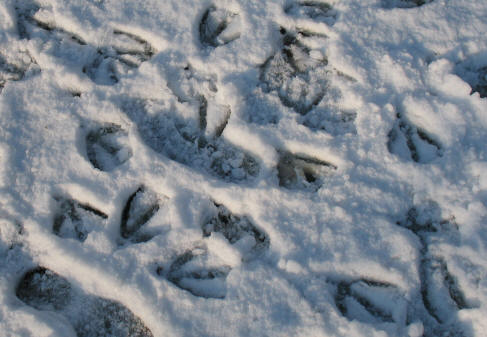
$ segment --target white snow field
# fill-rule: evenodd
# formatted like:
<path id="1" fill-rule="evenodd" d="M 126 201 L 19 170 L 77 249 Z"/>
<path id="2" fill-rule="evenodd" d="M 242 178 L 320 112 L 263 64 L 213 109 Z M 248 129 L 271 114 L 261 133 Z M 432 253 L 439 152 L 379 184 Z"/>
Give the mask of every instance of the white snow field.
<path id="1" fill-rule="evenodd" d="M 141 0 L 0 0 L 0 337 L 191 336 L 328 336 L 487 337 L 487 20 L 487 0 Z"/>

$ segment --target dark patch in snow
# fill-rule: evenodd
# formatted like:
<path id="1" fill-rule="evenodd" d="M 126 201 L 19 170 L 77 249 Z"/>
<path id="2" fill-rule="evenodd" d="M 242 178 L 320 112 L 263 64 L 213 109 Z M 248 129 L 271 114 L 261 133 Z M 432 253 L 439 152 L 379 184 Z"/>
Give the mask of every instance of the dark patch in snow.
<path id="1" fill-rule="evenodd" d="M 396 8 L 412 8 L 419 7 L 426 4 L 433 2 L 435 0 L 382 0 L 382 4 L 383 8 L 389 8 L 387 9 Z"/>
<path id="2" fill-rule="evenodd" d="M 288 189 L 317 190 L 322 186 L 324 177 L 333 173 L 337 168 L 336 166 L 328 162 L 314 158 L 301 155 L 297 155 L 286 151 L 279 151 L 279 160 L 277 167 L 279 181 L 279 185 Z"/>
<path id="3" fill-rule="evenodd" d="M 19 282 L 16 289 L 16 296 L 24 303 L 38 310 L 45 311 L 54 311 L 64 317 L 73 327 L 78 337 L 152 337 L 153 335 L 140 318 L 135 315 L 121 303 L 111 300 L 86 294 L 71 285 L 67 279 L 44 267 L 37 267 L 26 272 Z"/>

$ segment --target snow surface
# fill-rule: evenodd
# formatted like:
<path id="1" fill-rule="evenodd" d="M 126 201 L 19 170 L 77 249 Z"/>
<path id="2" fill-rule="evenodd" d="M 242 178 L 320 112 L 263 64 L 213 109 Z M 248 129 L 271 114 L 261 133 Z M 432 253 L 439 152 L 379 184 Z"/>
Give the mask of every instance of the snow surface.
<path id="1" fill-rule="evenodd" d="M 0 336 L 412 336 L 487 336 L 487 310 L 487 2 L 478 0 L 343 0 L 315 1 L 171 0 L 1 0 L 0 13 Z"/>

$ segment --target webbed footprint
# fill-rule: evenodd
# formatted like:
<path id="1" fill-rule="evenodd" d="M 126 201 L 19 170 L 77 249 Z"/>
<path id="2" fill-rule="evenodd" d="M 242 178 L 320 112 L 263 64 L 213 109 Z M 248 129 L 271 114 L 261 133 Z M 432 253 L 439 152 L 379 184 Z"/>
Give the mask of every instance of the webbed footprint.
<path id="1" fill-rule="evenodd" d="M 285 33 L 283 40 L 283 48 L 278 52 L 267 60 L 261 67 L 260 79 L 263 84 L 264 91 L 269 92 L 275 91 L 277 94 L 282 104 L 293 109 L 297 112 L 303 115 L 307 113 L 315 106 L 319 103 L 324 96 L 328 85 L 326 64 L 328 63 L 326 57 L 310 55 L 311 49 L 300 41 L 299 36 L 291 33 Z"/>
<path id="2" fill-rule="evenodd" d="M 410 122 L 400 114 L 398 114 L 398 118 L 388 136 L 387 146 L 390 153 L 392 153 L 404 159 L 410 159 L 418 163 L 428 163 L 443 155 L 443 149 L 440 143 L 434 139 L 425 131 L 419 128 Z"/>
<path id="3" fill-rule="evenodd" d="M 75 239 L 81 242 L 84 242 L 90 232 L 98 227 L 102 227 L 108 217 L 105 213 L 94 208 L 88 204 L 84 204 L 70 198 L 56 197 L 57 205 L 57 209 L 53 223 L 53 233 L 63 238 L 70 238 Z"/>
<path id="4" fill-rule="evenodd" d="M 224 9 L 218 8 L 212 5 L 204 13 L 199 25 L 199 35 L 200 41 L 203 46 L 218 47 L 229 43 L 239 38 L 240 36 L 240 20 L 239 15 Z"/>
<path id="5" fill-rule="evenodd" d="M 353 78 L 335 69 L 329 64 L 322 47 L 325 42 L 326 36 L 316 33 L 300 30 L 296 32 L 291 32 L 281 27 L 282 41 L 282 47 L 260 66 L 259 85 L 247 96 L 247 105 L 244 110 L 244 116 L 249 122 L 259 124 L 278 123 L 282 116 L 282 109 L 276 105 L 276 101 L 298 113 L 297 122 L 312 130 L 323 130 L 334 135 L 356 133 L 354 122 L 357 114 L 353 111 L 344 110 L 342 102 L 343 96 L 341 86 L 356 82 Z"/>
<path id="6" fill-rule="evenodd" d="M 123 75 L 132 69 L 139 67 L 142 63 L 151 59 L 155 52 L 153 47 L 146 41 L 140 37 L 132 34 L 115 29 L 110 40 L 110 44 L 97 49 L 97 55 L 88 64 L 83 67 L 83 72 L 97 84 L 106 85 L 111 85 L 117 83 Z"/>
<path id="7" fill-rule="evenodd" d="M 86 146 L 88 158 L 94 167 L 102 171 L 111 171 L 124 163 L 130 159 L 132 155 L 132 151 L 130 146 L 128 143 L 128 133 L 118 125 L 114 124 L 105 124 L 89 131 L 86 137 Z"/>
<path id="8" fill-rule="evenodd" d="M 202 227 L 204 237 L 210 236 L 212 232 L 220 233 L 227 239 L 230 244 L 237 246 L 241 253 L 244 260 L 248 260 L 254 258 L 262 253 L 269 248 L 270 244 L 269 236 L 263 230 L 258 228 L 245 216 L 239 216 L 232 214 L 224 205 L 213 203 L 216 208 L 216 213 L 209 220 L 205 221 Z"/>
<path id="9" fill-rule="evenodd" d="M 122 238 L 127 239 L 135 243 L 145 242 L 151 239 L 156 233 L 152 232 L 144 227 L 156 213 L 162 205 L 167 199 L 167 197 L 157 195 L 156 193 L 144 186 L 140 186 L 135 192 L 130 195 L 122 211 L 120 231 Z"/>
<path id="10" fill-rule="evenodd" d="M 406 316 L 406 302 L 394 285 L 388 283 L 364 279 L 360 279 L 355 281 L 342 281 L 338 282 L 335 296 L 335 304 L 342 315 L 350 319 L 356 319 L 367 323 L 388 322 L 404 323 Z"/>
<path id="11" fill-rule="evenodd" d="M 78 337 L 153 337 L 152 333 L 145 325 L 143 321 L 122 304 L 116 301 L 90 295 L 75 287 L 65 278 L 44 267 L 38 267 L 28 271 L 20 280 L 16 289 L 16 296 L 27 305 L 42 311 L 53 311 L 62 316 L 71 324 Z"/>
<path id="12" fill-rule="evenodd" d="M 169 267 L 166 273 L 163 268 L 158 268 L 158 274 L 165 277 L 171 282 L 178 287 L 189 292 L 195 296 L 207 298 L 217 298 L 221 299 L 225 297 L 226 293 L 226 289 L 225 280 L 231 268 L 227 266 L 215 256 L 209 253 L 205 246 L 199 246 L 187 251 L 176 257 Z"/>
<path id="13" fill-rule="evenodd" d="M 290 189 L 312 190 L 315 191 L 319 189 L 322 185 L 325 177 L 331 175 L 337 168 L 336 166 L 328 162 L 306 156 L 293 154 L 286 151 L 279 151 L 279 160 L 277 166 L 277 172 L 280 186 Z"/>

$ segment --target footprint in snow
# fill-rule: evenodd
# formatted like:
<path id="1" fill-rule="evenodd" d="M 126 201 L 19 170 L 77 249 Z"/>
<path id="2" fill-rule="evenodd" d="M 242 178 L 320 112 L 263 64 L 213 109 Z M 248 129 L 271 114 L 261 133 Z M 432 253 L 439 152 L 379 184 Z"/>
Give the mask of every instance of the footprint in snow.
<path id="1" fill-rule="evenodd" d="M 306 31 L 289 32 L 281 27 L 282 41 L 282 46 L 280 50 L 268 58 L 260 67 L 259 84 L 247 98 L 247 104 L 243 115 L 249 122 L 259 124 L 278 123 L 281 117 L 280 109 L 273 106 L 272 98 L 276 95 L 280 103 L 298 114 L 297 122 L 313 130 L 323 130 L 334 135 L 340 135 L 355 132 L 354 122 L 356 117 L 356 113 L 344 110 L 339 106 L 343 95 L 337 84 L 343 82 L 354 82 L 355 80 L 332 68 L 320 48 L 315 47 L 322 44 L 326 37 Z"/>
<path id="2" fill-rule="evenodd" d="M 102 44 L 96 47 L 87 43 L 83 38 L 56 25 L 54 16 L 34 2 L 19 3 L 16 8 L 17 14 L 17 28 L 21 39 L 32 39 L 39 38 L 44 42 L 43 52 L 57 58 L 62 63 L 74 69 L 78 69 L 85 74 L 94 82 L 101 85 L 112 85 L 118 82 L 120 78 L 132 70 L 138 68 L 140 64 L 151 59 L 155 52 L 152 46 L 144 39 L 136 35 L 115 29 L 108 40 L 109 44 Z"/>
<path id="3" fill-rule="evenodd" d="M 137 126 L 140 135 L 146 144 L 155 151 L 181 164 L 229 182 L 241 182 L 253 180 L 258 174 L 260 166 L 257 160 L 250 154 L 225 140 L 222 136 L 231 114 L 230 107 L 216 102 L 214 98 L 217 88 L 212 78 L 199 75 L 189 65 L 182 69 L 176 70 L 173 76 L 174 80 L 168 85 L 178 101 L 174 105 L 166 106 L 164 102 L 135 99 L 124 100 L 121 108 Z"/>
<path id="4" fill-rule="evenodd" d="M 81 203 L 71 198 L 59 197 L 55 197 L 57 209 L 54 216 L 53 225 L 52 229 L 54 234 L 63 238 L 69 238 L 84 242 L 91 231 L 97 228 L 102 228 L 106 223 L 107 215 L 101 211 L 87 204 Z"/>
<path id="5" fill-rule="evenodd" d="M 211 202 L 205 214 L 207 214 L 200 224 L 202 232 L 202 241 L 193 248 L 180 254 L 168 266 L 158 265 L 157 274 L 164 277 L 178 287 L 191 293 L 196 296 L 208 298 L 224 298 L 226 293 L 225 279 L 231 269 L 216 255 L 208 251 L 205 240 L 214 233 L 220 233 L 239 253 L 244 263 L 253 260 L 264 254 L 270 248 L 270 240 L 267 233 L 253 224 L 246 215 L 236 215 L 223 205 Z M 142 184 L 128 198 L 122 210 L 120 228 L 121 243 L 143 243 L 162 233 L 150 228 L 151 220 L 155 215 L 169 200 L 167 196 L 157 194 Z M 108 215 L 91 206 L 69 198 L 56 197 L 57 205 L 57 210 L 54 217 L 53 228 L 54 234 L 66 239 L 73 239 L 84 242 L 91 231 L 95 229 L 103 230 Z"/>
<path id="6" fill-rule="evenodd" d="M 152 337 L 153 335 L 149 329 L 140 318 L 135 315 L 126 307 L 117 301 L 91 295 L 74 286 L 66 279 L 53 271 L 43 267 L 37 267 L 26 272 L 19 282 L 16 289 L 16 296 L 27 305 L 37 310 L 54 312 L 60 315 L 72 326 L 78 337 Z"/>
<path id="7" fill-rule="evenodd" d="M 312 108 L 318 104 L 325 95 L 328 84 L 327 78 L 328 72 L 326 67 L 328 63 L 327 59 L 323 56 L 319 56 L 312 57 L 310 48 L 303 43 L 300 35 L 285 32 L 282 41 L 283 46 L 281 50 L 267 59 L 261 67 L 260 78 L 264 92 L 276 92 L 282 104 L 293 109 L 298 113 L 303 115 L 309 112 Z"/>
<path id="8" fill-rule="evenodd" d="M 8 60 L 0 54 L 0 93 L 1 93 L 6 84 L 11 81 L 18 81 L 22 80 L 33 62 L 29 55 L 23 53 L 19 53 L 17 57 L 13 60 Z"/>
<path id="9" fill-rule="evenodd" d="M 157 274 L 164 277 L 179 288 L 189 292 L 193 295 L 198 297 L 223 299 L 226 294 L 226 289 L 225 280 L 231 268 L 227 266 L 217 257 L 210 254 L 204 245 L 200 245 L 191 250 L 186 251 L 175 258 L 168 268 L 168 272 L 164 273 L 164 268 L 160 266 L 157 269 Z"/>
<path id="10" fill-rule="evenodd" d="M 410 159 L 418 163 L 428 163 L 443 155 L 443 150 L 441 144 L 432 137 L 425 131 L 417 127 L 400 114 L 398 114 L 398 118 L 388 136 L 387 146 L 390 153 L 392 153 L 403 159 Z"/>
<path id="11" fill-rule="evenodd" d="M 214 298 L 223 299 L 226 295 L 226 286 L 225 282 L 227 275 L 231 272 L 231 267 L 227 265 L 217 256 L 208 250 L 205 240 L 213 233 L 221 233 L 227 242 L 239 251 L 243 262 L 251 261 L 261 256 L 269 249 L 270 243 L 269 235 L 253 224 L 248 217 L 233 214 L 224 205 L 214 203 L 208 211 L 209 217 L 204 220 L 201 227 L 203 236 L 203 240 L 192 249 L 184 252 L 176 257 L 166 266 L 159 264 L 156 271 L 158 275 L 163 277 L 181 289 L 189 292 L 195 296 L 206 298 Z"/>
<path id="12" fill-rule="evenodd" d="M 277 166 L 277 172 L 280 186 L 293 190 L 305 190 L 316 191 L 322 186 L 326 177 L 332 174 L 336 171 L 337 167 L 331 163 L 310 157 L 295 154 L 285 151 L 279 151 L 279 158 Z"/>
<path id="13" fill-rule="evenodd" d="M 365 279 L 360 279 L 353 281 L 341 281 L 336 284 L 335 303 L 337 308 L 343 316 L 351 320 L 358 320 L 367 323 L 384 323 L 382 322 L 404 324 L 406 320 L 407 307 L 407 303 L 397 287 L 389 283 Z"/>
<path id="14" fill-rule="evenodd" d="M 97 126 L 88 132 L 85 139 L 87 156 L 94 167 L 102 171 L 111 171 L 124 163 L 130 159 L 132 155 L 132 151 L 130 146 L 128 143 L 128 133 L 116 124 L 109 123 Z"/>
<path id="15" fill-rule="evenodd" d="M 409 230 L 417 236 L 421 245 L 420 252 L 421 256 L 419 266 L 419 273 L 421 285 L 421 297 L 424 307 L 429 315 L 433 320 L 432 326 L 426 327 L 430 331 L 441 331 L 450 329 L 459 310 L 471 308 L 464 294 L 459 285 L 456 277 L 449 271 L 446 260 L 435 252 L 435 244 L 448 242 L 455 244 L 459 239 L 458 227 L 453 219 L 441 219 L 441 211 L 436 203 L 430 201 L 423 204 L 411 208 L 408 212 L 405 219 L 398 222 L 398 225 Z"/>
<path id="16" fill-rule="evenodd" d="M 202 45 L 206 47 L 211 47 L 215 48 L 229 43 L 239 38 L 240 36 L 240 18 L 238 14 L 229 11 L 221 8 L 218 8 L 212 5 L 204 12 L 199 25 L 199 38 Z"/>
<path id="17" fill-rule="evenodd" d="M 203 237 L 208 237 L 213 233 L 219 233 L 223 235 L 229 244 L 236 246 L 240 252 L 244 261 L 248 261 L 259 256 L 269 249 L 270 243 L 269 237 L 265 232 L 254 225 L 247 216 L 241 216 L 231 213 L 230 210 L 223 205 L 214 202 L 213 205 L 209 211 L 212 215 L 202 224 Z"/>
<path id="18" fill-rule="evenodd" d="M 159 233 L 147 229 L 147 225 L 153 216 L 158 212 L 161 207 L 168 199 L 166 196 L 157 195 L 155 192 L 144 186 L 140 186 L 137 190 L 130 195 L 123 209 L 121 219 L 120 233 L 122 238 L 133 243 L 139 243 L 148 241 Z"/>
<path id="19" fill-rule="evenodd" d="M 142 63 L 151 59 L 155 52 L 152 46 L 146 41 L 140 37 L 129 33 L 118 30 L 114 30 L 110 41 L 110 45 L 103 46 L 98 48 L 96 56 L 88 64 L 83 67 L 82 71 L 97 84 L 106 85 L 112 85 L 118 82 L 120 78 L 129 72 L 130 70 L 138 68 Z"/>

